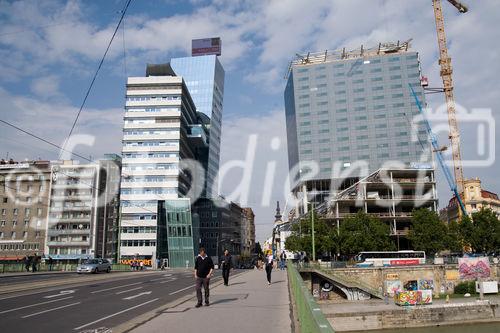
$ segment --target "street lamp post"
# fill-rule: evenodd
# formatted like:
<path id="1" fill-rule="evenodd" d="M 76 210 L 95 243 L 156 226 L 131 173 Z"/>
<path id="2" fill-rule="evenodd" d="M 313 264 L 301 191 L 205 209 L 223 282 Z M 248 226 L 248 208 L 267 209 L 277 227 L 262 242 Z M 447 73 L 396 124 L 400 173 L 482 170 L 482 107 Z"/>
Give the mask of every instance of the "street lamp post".
<path id="1" fill-rule="evenodd" d="M 314 208 L 314 204 L 312 201 L 311 206 L 311 212 L 312 236 L 312 259 L 314 263 L 316 261 L 315 246 L 315 233 Z"/>

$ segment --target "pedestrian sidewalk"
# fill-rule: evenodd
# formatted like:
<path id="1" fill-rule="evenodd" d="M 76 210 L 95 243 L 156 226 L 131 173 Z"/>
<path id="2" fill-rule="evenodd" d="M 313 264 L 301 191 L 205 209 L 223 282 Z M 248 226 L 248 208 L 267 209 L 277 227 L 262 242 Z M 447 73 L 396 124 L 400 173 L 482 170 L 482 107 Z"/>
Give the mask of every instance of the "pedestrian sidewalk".
<path id="1" fill-rule="evenodd" d="M 215 332 L 223 333 L 228 332 L 247 333 L 264 332 L 291 333 L 290 307 L 287 276 L 286 271 L 273 270 L 272 277 L 273 283 L 268 286 L 265 272 L 254 269 L 229 279 L 229 286 L 219 285 L 211 289 L 210 298 L 210 307 L 195 308 L 196 302 L 196 297 L 175 307 L 163 311 L 158 316 L 133 330 L 134 333 L 167 332 L 185 333 L 198 332 L 210 333 Z"/>

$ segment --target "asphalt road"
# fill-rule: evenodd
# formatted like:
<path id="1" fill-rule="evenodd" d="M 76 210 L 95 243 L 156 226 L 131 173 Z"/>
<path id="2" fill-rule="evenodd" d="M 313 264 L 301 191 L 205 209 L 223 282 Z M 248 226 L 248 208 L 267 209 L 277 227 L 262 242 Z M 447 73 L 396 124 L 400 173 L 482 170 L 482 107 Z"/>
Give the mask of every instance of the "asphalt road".
<path id="1" fill-rule="evenodd" d="M 177 271 L 131 272 L 124 275 L 108 274 L 106 280 L 90 281 L 84 281 L 80 283 L 58 287 L 44 288 L 42 284 L 48 280 L 46 276 L 40 280 L 40 288 L 21 292 L 4 294 L 0 295 L 0 331 L 21 333 L 28 332 L 81 332 L 102 327 L 112 328 L 135 317 L 193 292 L 194 288 L 194 280 L 192 270 Z M 51 279 L 67 279 L 70 275 L 53 275 Z M 215 283 L 221 279 L 219 270 L 210 283 Z M 8 281 L 1 279 L 2 286 Z M 99 277 L 106 273 L 102 273 L 95 276 Z M 11 279 L 10 283 L 17 283 Z"/>

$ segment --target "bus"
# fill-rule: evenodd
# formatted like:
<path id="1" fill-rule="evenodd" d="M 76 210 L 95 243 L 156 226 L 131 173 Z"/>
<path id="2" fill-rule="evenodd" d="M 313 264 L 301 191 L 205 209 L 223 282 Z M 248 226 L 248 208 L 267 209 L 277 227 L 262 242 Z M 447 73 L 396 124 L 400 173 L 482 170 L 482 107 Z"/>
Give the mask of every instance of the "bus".
<path id="1" fill-rule="evenodd" d="M 424 251 L 419 251 L 407 250 L 405 251 L 377 251 L 361 252 L 356 256 L 357 266 L 362 267 L 368 267 L 395 266 L 403 266 L 418 265 L 425 264 L 426 260 L 426 256 Z"/>

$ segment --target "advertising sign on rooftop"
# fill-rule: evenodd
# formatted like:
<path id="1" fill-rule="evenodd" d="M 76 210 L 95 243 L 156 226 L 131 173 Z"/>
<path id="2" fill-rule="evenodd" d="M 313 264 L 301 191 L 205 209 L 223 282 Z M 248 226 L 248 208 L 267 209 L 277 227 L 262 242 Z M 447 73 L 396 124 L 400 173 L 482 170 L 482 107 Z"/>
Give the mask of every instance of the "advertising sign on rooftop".
<path id="1" fill-rule="evenodd" d="M 220 37 L 213 37 L 215 38 L 196 39 L 192 41 L 192 56 L 213 55 L 221 56 L 221 41 Z"/>

